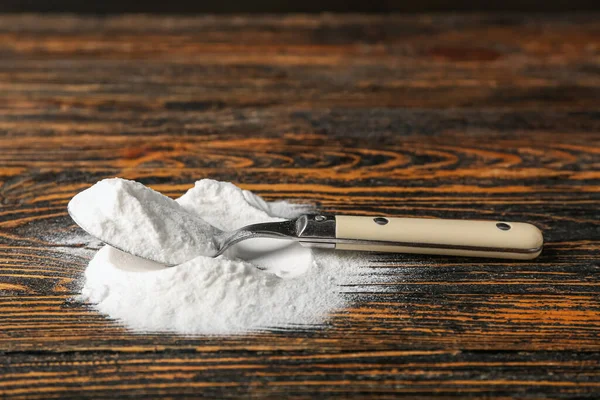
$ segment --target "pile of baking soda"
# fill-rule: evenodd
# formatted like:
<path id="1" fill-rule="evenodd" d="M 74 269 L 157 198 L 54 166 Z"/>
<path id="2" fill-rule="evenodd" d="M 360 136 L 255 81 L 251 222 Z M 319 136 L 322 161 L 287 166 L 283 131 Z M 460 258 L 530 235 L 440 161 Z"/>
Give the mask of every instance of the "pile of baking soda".
<path id="1" fill-rule="evenodd" d="M 208 179 L 201 180 L 179 199 L 173 200 L 136 182 L 116 178 L 101 181 L 74 197 L 69 204 L 69 211 L 78 224 L 97 237 L 110 237 L 112 246 L 106 245 L 95 254 L 85 272 L 85 280 L 80 299 L 93 305 L 98 311 L 136 331 L 173 332 L 188 334 L 237 334 L 254 331 L 322 325 L 332 314 L 348 305 L 352 297 L 342 287 L 362 282 L 367 275 L 370 283 L 382 283 L 386 276 L 375 277 L 361 254 L 308 249 L 294 242 L 275 239 L 251 239 L 237 244 L 217 258 L 211 256 L 215 251 L 210 236 L 215 228 L 229 232 L 249 224 L 294 218 L 311 210 L 309 206 L 285 202 L 266 202 L 261 197 L 227 182 L 220 182 Z M 132 250 L 152 260 L 179 260 L 177 265 L 169 266 L 123 252 L 115 247 Z M 192 221 L 204 229 L 192 232 L 181 227 L 190 226 Z"/>

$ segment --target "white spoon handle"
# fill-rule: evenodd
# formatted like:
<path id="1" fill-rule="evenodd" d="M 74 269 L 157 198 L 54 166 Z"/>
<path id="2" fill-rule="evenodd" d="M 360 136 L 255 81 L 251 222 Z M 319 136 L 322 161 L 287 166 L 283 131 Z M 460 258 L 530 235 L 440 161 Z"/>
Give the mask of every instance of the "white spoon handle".
<path id="1" fill-rule="evenodd" d="M 543 245 L 543 236 L 539 229 L 530 224 L 498 221 L 452 220 L 436 219 L 348 216 L 336 215 L 336 249 L 387 252 L 430 254 L 517 259 L 532 259 L 540 255 Z M 342 240 L 348 238 L 348 243 Z"/>

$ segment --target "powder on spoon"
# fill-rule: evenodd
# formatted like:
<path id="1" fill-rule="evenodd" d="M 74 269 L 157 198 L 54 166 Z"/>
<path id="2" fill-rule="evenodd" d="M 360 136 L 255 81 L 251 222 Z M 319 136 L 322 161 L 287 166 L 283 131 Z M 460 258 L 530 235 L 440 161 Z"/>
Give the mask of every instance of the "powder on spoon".
<path id="1" fill-rule="evenodd" d="M 177 263 L 185 262 L 199 255 L 212 255 L 216 253 L 212 238 L 215 229 L 200 218 L 187 212 L 175 201 L 137 182 L 116 178 L 103 180 L 75 196 L 68 205 L 69 212 L 79 225 L 94 236 L 122 249 L 155 261 Z M 188 228 L 193 225 L 202 228 L 192 231 Z"/>
<path id="2" fill-rule="evenodd" d="M 341 291 L 341 285 L 360 282 L 365 259 L 356 253 L 313 251 L 296 243 L 274 239 L 251 239 L 234 246 L 223 255 L 216 258 L 198 256 L 173 268 L 133 256 L 109 246 L 102 248 L 90 262 L 85 274 L 86 279 L 81 298 L 90 303 L 98 310 L 135 331 L 167 331 L 188 334 L 237 334 L 264 329 L 317 326 L 325 322 L 331 313 L 347 305 L 350 298 Z M 203 179 L 176 201 L 177 207 L 169 206 L 169 210 L 184 210 L 192 217 L 201 219 L 220 229 L 232 230 L 251 223 L 282 220 L 295 217 L 308 211 L 310 207 L 283 202 L 271 203 L 230 183 Z M 156 246 L 166 252 L 173 248 L 160 241 L 169 238 L 169 226 L 156 220 L 166 216 L 151 212 L 125 214 L 131 226 L 141 226 L 135 219 L 142 215 L 151 226 L 166 230 L 156 234 Z"/>

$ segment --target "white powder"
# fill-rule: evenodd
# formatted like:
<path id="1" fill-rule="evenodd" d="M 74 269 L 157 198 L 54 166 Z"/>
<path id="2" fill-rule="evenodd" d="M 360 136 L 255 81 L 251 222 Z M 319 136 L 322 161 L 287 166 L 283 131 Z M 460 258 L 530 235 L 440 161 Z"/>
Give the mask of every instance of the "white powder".
<path id="1" fill-rule="evenodd" d="M 168 267 L 127 254 L 109 246 L 103 247 L 90 262 L 85 274 L 86 281 L 81 298 L 91 303 L 101 312 L 119 321 L 129 328 L 138 331 L 167 331 L 188 334 L 237 334 L 252 331 L 299 326 L 317 326 L 324 323 L 332 312 L 347 306 L 350 297 L 341 292 L 341 285 L 363 281 L 360 272 L 366 259 L 354 253 L 346 253 L 322 251 L 314 252 L 295 243 L 273 239 L 252 239 L 238 244 L 222 256 L 215 258 L 199 256 L 174 267 Z M 129 236 L 138 234 L 137 229 L 150 227 L 152 234 L 148 246 L 156 246 L 159 251 L 180 251 L 169 237 L 169 224 L 160 221 L 165 218 L 180 224 L 180 218 L 199 218 L 220 229 L 232 230 L 251 223 L 280 220 L 284 218 L 291 218 L 308 211 L 308 207 L 285 202 L 269 203 L 248 191 L 243 191 L 233 184 L 206 179 L 200 181 L 174 204 L 164 201 L 165 207 L 161 210 L 138 210 L 129 215 L 143 215 L 146 221 L 123 221 L 119 228 L 130 222 Z M 145 189 L 136 190 L 135 195 L 118 193 L 129 185 L 120 185 L 109 179 L 110 184 L 97 187 L 110 192 L 109 201 L 117 199 L 121 207 L 131 207 L 125 203 L 139 200 L 137 204 L 143 209 L 145 205 L 136 194 L 145 193 Z M 110 219 L 111 210 L 101 211 Z M 119 240 L 128 241 L 131 237 L 120 237 Z M 178 217 L 168 216 L 173 210 Z M 151 196 L 163 196 L 155 192 Z M 96 196 L 105 196 L 100 191 Z M 187 247 L 192 242 L 184 242 Z"/>
<path id="2" fill-rule="evenodd" d="M 318 324 L 323 322 L 329 312 L 344 305 L 344 299 L 339 295 L 337 287 L 327 274 L 316 269 L 301 278 L 283 279 L 258 269 L 249 263 L 222 257 L 216 258 L 200 257 L 175 267 L 147 272 L 129 272 L 119 269 L 124 263 L 136 264 L 139 260 L 132 260 L 130 255 L 107 246 L 94 257 L 86 271 L 86 284 L 82 292 L 89 302 L 95 303 L 98 310 L 121 321 L 129 328 L 140 331 L 170 331 L 186 334 L 227 334 L 302 324 Z"/>
<path id="3" fill-rule="evenodd" d="M 137 182 L 114 178 L 101 181 L 75 196 L 69 203 L 69 209 L 76 222 L 87 231 L 98 238 L 110 238 L 109 243 L 125 250 L 131 251 L 146 258 L 167 263 L 170 259 L 177 263 L 185 262 L 199 255 L 212 255 L 217 252 L 212 240 L 213 228 L 201 219 L 187 212 L 175 201 Z M 191 231 L 188 227 L 198 225 L 202 229 Z"/>

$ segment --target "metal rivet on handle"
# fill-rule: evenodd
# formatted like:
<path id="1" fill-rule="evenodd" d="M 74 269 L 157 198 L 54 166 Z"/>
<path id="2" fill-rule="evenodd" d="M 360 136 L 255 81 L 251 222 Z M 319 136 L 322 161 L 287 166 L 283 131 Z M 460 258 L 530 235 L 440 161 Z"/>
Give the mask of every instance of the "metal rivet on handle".
<path id="1" fill-rule="evenodd" d="M 319 222 L 324 221 L 328 218 L 327 217 L 323 215 L 317 215 L 316 217 L 315 215 L 315 220 Z"/>
<path id="2" fill-rule="evenodd" d="M 506 223 L 501 222 L 496 224 L 497 228 L 504 231 L 507 231 L 511 229 L 511 227 L 510 225 Z"/>
<path id="3" fill-rule="evenodd" d="M 373 219 L 375 223 L 379 224 L 380 225 L 385 225 L 390 221 L 386 218 L 382 217 L 377 217 Z"/>

